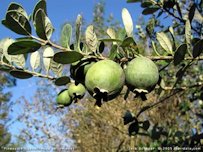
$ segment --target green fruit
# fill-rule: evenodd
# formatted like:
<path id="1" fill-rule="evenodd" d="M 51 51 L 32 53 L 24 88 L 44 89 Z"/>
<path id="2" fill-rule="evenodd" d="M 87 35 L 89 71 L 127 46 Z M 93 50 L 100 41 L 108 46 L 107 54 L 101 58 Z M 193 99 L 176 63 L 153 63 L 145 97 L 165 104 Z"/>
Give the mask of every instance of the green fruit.
<path id="1" fill-rule="evenodd" d="M 69 106 L 72 102 L 72 100 L 70 96 L 69 97 L 69 93 L 67 89 L 65 90 L 63 90 L 58 94 L 57 99 L 56 98 L 58 104 L 60 105 Z"/>
<path id="2" fill-rule="evenodd" d="M 72 78 L 76 81 L 80 83 L 84 83 L 85 77 L 86 74 L 88 70 L 96 61 L 96 59 L 90 58 L 83 58 L 82 60 L 72 63 L 70 67 L 70 73 Z"/>
<path id="3" fill-rule="evenodd" d="M 84 84 L 83 86 L 80 82 L 79 84 L 71 83 L 68 90 L 69 94 L 71 98 L 77 98 L 81 99 L 85 94 L 86 90 L 84 86 Z"/>
<path id="4" fill-rule="evenodd" d="M 138 57 L 129 62 L 125 70 L 126 83 L 131 91 L 143 92 L 147 93 L 153 90 L 159 79 L 159 72 L 157 67 L 153 61 L 145 57 Z"/>
<path id="5" fill-rule="evenodd" d="M 120 65 L 115 62 L 111 60 L 101 60 L 103 61 L 98 61 L 98 62 L 91 66 L 87 72 L 85 79 L 85 85 L 90 94 L 94 96 L 92 97 L 98 98 L 102 98 L 105 100 L 110 100 L 117 96 L 120 91 L 122 90 L 125 80 L 125 75 L 123 70 Z"/>

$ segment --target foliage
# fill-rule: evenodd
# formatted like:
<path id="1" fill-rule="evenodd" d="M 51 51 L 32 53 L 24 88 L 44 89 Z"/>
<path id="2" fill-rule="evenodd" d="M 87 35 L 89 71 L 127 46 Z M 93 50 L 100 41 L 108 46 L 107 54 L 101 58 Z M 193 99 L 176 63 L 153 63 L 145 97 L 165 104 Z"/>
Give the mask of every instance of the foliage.
<path id="1" fill-rule="evenodd" d="M 200 146 L 200 139 L 202 139 L 201 127 L 202 115 L 202 73 L 203 69 L 201 60 L 203 60 L 202 54 L 203 50 L 202 31 L 203 30 L 202 23 L 203 18 L 202 1 L 190 1 L 162 0 L 158 1 L 150 0 L 145 1 L 137 0 L 126 0 L 131 3 L 139 2 L 143 10 L 142 15 L 150 15 L 149 21 L 144 25 L 137 25 L 138 35 L 134 36 L 132 19 L 128 10 L 124 7 L 121 13 L 124 26 L 124 29 L 115 29 L 112 27 L 107 28 L 104 25 L 103 15 L 104 9 L 103 5 L 98 5 L 95 9 L 95 14 L 94 23 L 99 26 L 88 25 L 83 35 L 81 31 L 82 16 L 78 15 L 75 25 L 75 35 L 72 32 L 72 26 L 69 24 L 65 24 L 62 29 L 61 38 L 61 46 L 51 41 L 51 37 L 54 31 L 54 28 L 48 16 L 46 8 L 46 1 L 40 0 L 36 5 L 32 13 L 30 19 L 22 6 L 16 3 L 11 3 L 2 22 L 7 28 L 18 34 L 24 36 L 12 41 L 9 39 L 2 41 L 3 46 L 0 53 L 0 61 L 1 69 L 9 73 L 16 78 L 27 79 L 33 76 L 49 79 L 56 85 L 68 87 L 70 82 L 79 82 L 74 77 L 78 70 L 85 68 L 83 61 L 87 59 L 92 59 L 96 62 L 102 60 L 109 59 L 114 61 L 121 65 L 124 70 L 130 61 L 139 56 L 145 56 L 155 62 L 159 69 L 159 81 L 153 91 L 147 95 L 148 100 L 145 102 L 139 100 L 140 94 L 133 94 L 129 89 L 125 87 L 119 97 L 115 96 L 113 101 L 103 104 L 96 112 L 89 100 L 80 106 L 75 108 L 70 112 L 75 120 L 70 119 L 70 127 L 77 146 L 83 151 L 87 151 L 90 146 L 92 151 L 109 151 L 109 148 L 123 149 L 122 145 L 133 148 L 137 145 L 157 148 L 160 146 L 164 147 L 185 146 Z M 161 23 L 164 15 L 172 17 L 172 23 L 168 28 Z M 70 77 L 65 70 L 66 65 L 76 66 L 69 72 L 74 75 Z M 112 141 L 114 136 L 115 143 L 103 140 L 105 136 Z M 22 59 L 23 63 L 16 63 L 16 57 Z M 93 98 L 97 96 L 96 85 L 93 89 L 96 95 L 92 94 Z M 75 42 L 71 44 L 72 35 L 75 36 Z M 125 125 L 120 125 L 122 117 Z M 30 67 L 27 63 L 26 60 L 30 60 Z M 191 129 L 196 130 L 195 133 L 191 133 Z M 147 46 L 146 51 L 142 43 Z M 118 108 L 118 115 L 116 115 L 116 108 Z M 33 31 L 35 31 L 37 36 L 34 36 Z M 82 74 L 85 74 L 84 69 L 82 69 Z M 44 60 L 40 64 L 40 58 Z M 118 134 L 121 129 L 122 135 Z M 135 40 L 140 39 L 141 43 Z M 122 100 L 129 100 L 129 103 Z M 131 143 L 124 143 L 128 140 Z M 129 136 L 122 136 L 127 134 L 127 131 Z M 108 112 L 112 112 L 112 116 Z"/>

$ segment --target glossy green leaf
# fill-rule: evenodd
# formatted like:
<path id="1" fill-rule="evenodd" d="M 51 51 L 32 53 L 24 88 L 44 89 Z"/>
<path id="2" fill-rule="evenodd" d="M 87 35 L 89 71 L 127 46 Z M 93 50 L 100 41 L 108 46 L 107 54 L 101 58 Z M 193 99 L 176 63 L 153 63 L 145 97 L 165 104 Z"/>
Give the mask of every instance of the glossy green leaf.
<path id="1" fill-rule="evenodd" d="M 20 4 L 12 2 L 11 4 L 10 2 L 9 8 L 8 6 L 7 12 L 10 11 L 16 11 L 20 13 L 28 19 L 29 19 L 29 18 L 26 12 L 22 6 Z"/>
<path id="2" fill-rule="evenodd" d="M 142 13 L 144 15 L 149 15 L 154 13 L 160 9 L 159 7 L 148 7 L 144 9 Z"/>
<path id="3" fill-rule="evenodd" d="M 8 11 L 6 14 L 6 19 L 2 21 L 2 24 L 14 32 L 21 35 L 30 35 L 31 33 L 31 27 L 29 22 L 27 18 L 22 14 L 16 11 Z"/>
<path id="4" fill-rule="evenodd" d="M 194 4 L 190 7 L 189 11 L 188 18 L 191 23 L 194 17 L 196 8 L 196 4 Z"/>
<path id="5" fill-rule="evenodd" d="M 174 64 L 175 66 L 181 63 L 184 59 L 187 52 L 187 44 L 181 44 L 177 49 L 174 55 Z"/>
<path id="6" fill-rule="evenodd" d="M 123 8 L 122 11 L 122 19 L 126 32 L 128 37 L 132 37 L 133 35 L 133 23 L 132 18 L 129 12 L 126 8 Z"/>
<path id="7" fill-rule="evenodd" d="M 86 44 L 91 51 L 94 52 L 96 51 L 97 47 L 98 40 L 95 32 L 94 29 L 93 25 L 89 25 L 86 30 L 85 32 L 85 36 Z"/>
<path id="8" fill-rule="evenodd" d="M 30 64 L 33 70 L 37 69 L 40 65 L 40 55 L 38 51 L 34 51 L 36 52 L 31 53 L 30 58 Z"/>
<path id="9" fill-rule="evenodd" d="M 172 54 L 173 51 L 171 42 L 167 35 L 165 33 L 161 32 L 159 32 L 159 34 L 158 32 L 156 36 L 158 41 L 163 49 L 169 53 Z"/>
<path id="10" fill-rule="evenodd" d="M 141 2 L 141 0 L 127 0 L 127 3 L 132 3 Z"/>
<path id="11" fill-rule="evenodd" d="M 36 13 L 34 20 L 35 18 L 35 22 L 36 32 L 39 37 L 45 40 L 48 39 L 50 39 L 52 34 L 54 30 L 54 29 L 51 22 L 47 16 L 46 16 L 45 12 L 41 9 L 39 9 Z"/>
<path id="12" fill-rule="evenodd" d="M 141 7 L 144 8 L 151 6 L 152 6 L 152 2 L 148 1 L 144 1 L 141 3 Z"/>
<path id="13" fill-rule="evenodd" d="M 59 52 L 55 54 L 53 60 L 58 63 L 65 64 L 69 64 L 77 61 L 83 58 L 83 55 L 81 53 L 74 51 L 68 51 L 64 52 Z"/>
<path id="14" fill-rule="evenodd" d="M 70 78 L 66 76 L 64 76 L 57 78 L 55 81 L 55 85 L 60 86 L 66 85 L 66 84 L 70 83 Z"/>
<path id="15" fill-rule="evenodd" d="M 72 26 L 69 24 L 65 24 L 62 28 L 60 40 L 61 45 L 66 48 L 69 48 L 72 35 Z"/>
<path id="16" fill-rule="evenodd" d="M 24 54 L 34 52 L 38 50 L 41 46 L 41 44 L 35 41 L 28 39 L 26 40 L 19 40 L 15 42 L 12 43 L 8 48 L 8 54 L 13 55 Z"/>
<path id="17" fill-rule="evenodd" d="M 40 0 L 36 5 L 34 8 L 32 16 L 32 20 L 34 21 L 34 18 L 38 10 L 41 9 L 46 13 L 44 14 L 47 14 L 47 10 L 46 1 L 44 0 Z"/>
<path id="18" fill-rule="evenodd" d="M 199 56 L 203 51 L 203 39 L 199 41 L 194 45 L 193 50 L 193 57 L 195 58 Z"/>
<path id="19" fill-rule="evenodd" d="M 32 77 L 33 75 L 22 70 L 11 70 L 10 73 L 13 77 L 21 79 L 27 79 Z"/>

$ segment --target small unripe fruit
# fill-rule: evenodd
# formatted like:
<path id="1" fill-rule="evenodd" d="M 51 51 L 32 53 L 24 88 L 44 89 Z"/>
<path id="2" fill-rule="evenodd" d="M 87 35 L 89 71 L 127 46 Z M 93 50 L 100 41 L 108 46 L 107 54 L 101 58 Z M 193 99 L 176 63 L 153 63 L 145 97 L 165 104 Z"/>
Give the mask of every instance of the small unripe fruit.
<path id="1" fill-rule="evenodd" d="M 90 94 L 94 96 L 95 97 L 99 94 L 104 97 L 104 95 L 106 99 L 104 100 L 110 100 L 114 98 L 122 89 L 125 81 L 125 75 L 123 70 L 119 64 L 111 60 L 102 60 L 100 61 L 99 61 L 92 66 L 91 66 L 87 72 L 85 79 L 85 85 Z"/>
<path id="2" fill-rule="evenodd" d="M 69 94 L 71 98 L 77 98 L 81 99 L 85 94 L 86 90 L 84 86 L 84 84 L 83 86 L 80 82 L 79 84 L 71 83 L 68 89 Z"/>
<path id="3" fill-rule="evenodd" d="M 83 58 L 82 60 L 75 62 L 71 64 L 70 69 L 71 77 L 76 81 L 82 83 L 84 83 L 85 79 L 85 76 L 88 70 L 96 61 L 95 59 L 89 58 Z"/>
<path id="4" fill-rule="evenodd" d="M 153 90 L 159 79 L 159 72 L 157 67 L 153 61 L 145 57 L 137 57 L 129 62 L 125 70 L 126 83 L 131 91 L 143 92 L 147 93 Z"/>
<path id="5" fill-rule="evenodd" d="M 57 102 L 57 104 L 65 106 L 69 106 L 72 102 L 72 100 L 70 96 L 69 97 L 69 93 L 67 89 L 66 90 L 62 90 L 58 95 L 56 100 Z"/>

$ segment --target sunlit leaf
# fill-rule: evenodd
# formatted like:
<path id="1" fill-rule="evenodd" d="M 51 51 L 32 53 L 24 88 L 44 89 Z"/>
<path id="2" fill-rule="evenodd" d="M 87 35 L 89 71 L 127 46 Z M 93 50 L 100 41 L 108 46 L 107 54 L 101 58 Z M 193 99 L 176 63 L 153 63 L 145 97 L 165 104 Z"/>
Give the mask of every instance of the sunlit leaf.
<path id="1" fill-rule="evenodd" d="M 10 11 L 16 11 L 20 13 L 28 19 L 29 19 L 29 18 L 26 12 L 22 6 L 20 4 L 12 2 L 11 4 L 10 2 L 9 8 L 8 6 L 7 12 Z"/>
<path id="2" fill-rule="evenodd" d="M 61 33 L 60 42 L 63 47 L 68 48 L 69 48 L 72 35 L 72 26 L 69 24 L 65 24 L 62 28 Z"/>
<path id="3" fill-rule="evenodd" d="M 89 49 L 94 52 L 96 51 L 97 47 L 98 40 L 95 32 L 94 29 L 93 25 L 89 25 L 86 30 L 85 35 L 85 37 L 86 43 Z"/>
<path id="4" fill-rule="evenodd" d="M 118 53 L 118 49 L 117 51 L 118 47 L 117 45 L 113 45 L 111 48 L 108 58 L 109 56 L 109 59 L 114 60 Z"/>
<path id="5" fill-rule="evenodd" d="M 29 39 L 26 40 L 19 40 L 14 42 L 9 46 L 8 50 L 8 54 L 13 55 L 24 54 L 34 52 L 38 50 L 41 46 L 42 45 L 37 42 Z"/>
<path id="6" fill-rule="evenodd" d="M 45 12 L 46 15 L 47 13 L 47 7 L 46 9 L 47 5 L 46 7 L 46 1 L 44 0 L 40 0 L 36 5 L 34 8 L 32 16 L 32 20 L 34 21 L 34 18 L 38 10 L 41 9 Z"/>
<path id="7" fill-rule="evenodd" d="M 83 58 L 83 55 L 81 53 L 74 51 L 68 51 L 64 52 L 59 52 L 55 54 L 53 60 L 58 63 L 65 64 L 69 64 L 77 61 Z"/>
<path id="8" fill-rule="evenodd" d="M 1 40 L 0 43 L 0 49 L 1 49 L 3 54 L 1 55 L 3 55 L 2 60 L 3 58 L 4 56 L 8 62 L 11 62 L 11 55 L 8 54 L 8 48 L 14 41 L 15 43 L 15 40 L 10 38 L 5 38 Z"/>
<path id="9" fill-rule="evenodd" d="M 33 70 L 37 69 L 39 67 L 40 63 L 40 55 L 38 51 L 34 51 L 36 52 L 31 53 L 30 58 L 30 64 Z"/>
<path id="10" fill-rule="evenodd" d="M 48 72 L 50 68 L 51 64 L 51 61 L 54 55 L 54 51 L 51 47 L 47 46 L 42 49 L 44 49 L 43 56 L 43 61 L 46 72 Z"/>
<path id="11" fill-rule="evenodd" d="M 22 70 L 12 70 L 11 69 L 10 74 L 16 78 L 23 79 L 27 79 L 32 77 L 33 75 Z"/>
<path id="12" fill-rule="evenodd" d="M 75 25 L 76 23 L 76 42 L 79 47 L 80 42 L 81 32 L 82 18 L 83 17 L 79 14 L 77 17 L 76 21 Z"/>
<path id="13" fill-rule="evenodd" d="M 56 62 L 52 59 L 51 60 L 51 64 L 50 68 L 59 78 L 62 74 L 64 65 L 61 64 Z"/>
<path id="14" fill-rule="evenodd" d="M 188 20 L 186 20 L 185 27 L 185 38 L 188 49 L 190 52 L 191 44 L 191 28 L 190 21 Z"/>
<path id="15" fill-rule="evenodd" d="M 133 23 L 132 18 L 129 12 L 126 8 L 123 8 L 122 11 L 122 18 L 125 29 L 128 36 L 128 37 L 132 37 L 133 35 Z"/>
<path id="16" fill-rule="evenodd" d="M 47 16 L 46 16 L 45 12 L 41 9 L 39 9 L 36 13 L 34 20 L 35 18 L 35 22 L 36 32 L 39 37 L 45 40 L 48 39 L 50 39 L 52 34 L 54 30 L 54 29 L 51 22 Z"/>
<path id="17" fill-rule="evenodd" d="M 187 44 L 181 44 L 177 49 L 174 55 L 174 64 L 175 66 L 179 64 L 184 60 L 185 56 L 185 55 L 187 52 Z"/>
<path id="18" fill-rule="evenodd" d="M 173 51 L 171 42 L 167 35 L 165 33 L 161 32 L 159 32 L 159 34 L 158 32 L 156 36 L 157 38 L 157 39 L 159 42 L 162 48 L 169 53 L 172 54 Z"/>
<path id="19" fill-rule="evenodd" d="M 25 67 L 25 59 L 24 55 L 20 54 L 22 55 L 12 55 L 11 57 L 11 61 L 14 65 L 18 67 L 23 68 Z"/>

